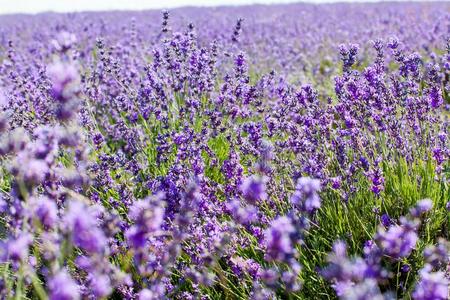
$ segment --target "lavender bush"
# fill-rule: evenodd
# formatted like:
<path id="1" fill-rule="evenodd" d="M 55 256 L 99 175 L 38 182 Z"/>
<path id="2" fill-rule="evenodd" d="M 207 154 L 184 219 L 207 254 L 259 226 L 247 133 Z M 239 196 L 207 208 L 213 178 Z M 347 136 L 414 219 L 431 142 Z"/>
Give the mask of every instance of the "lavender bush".
<path id="1" fill-rule="evenodd" d="M 294 5 L 177 9 L 170 12 L 121 12 L 1 16 L 0 21 L 0 199 L 1 228 L 0 255 L 0 299 L 8 299 L 368 299 L 448 299 L 450 274 L 450 144 L 449 140 L 450 76 L 450 16 L 448 3 Z"/>

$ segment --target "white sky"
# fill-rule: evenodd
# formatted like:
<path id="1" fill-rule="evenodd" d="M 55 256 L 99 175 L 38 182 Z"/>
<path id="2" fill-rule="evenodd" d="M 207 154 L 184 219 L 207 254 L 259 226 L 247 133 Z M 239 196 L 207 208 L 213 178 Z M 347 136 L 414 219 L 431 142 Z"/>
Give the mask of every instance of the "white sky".
<path id="1" fill-rule="evenodd" d="M 84 11 L 107 10 L 131 10 L 154 9 L 170 8 L 184 6 L 204 6 L 227 5 L 235 5 L 259 3 L 269 4 L 272 3 L 280 3 L 299 2 L 294 0 L 0 0 L 0 14 L 19 13 L 35 13 L 47 11 L 63 12 Z M 313 2 L 317 3 L 330 2 L 337 2 L 338 0 L 302 0 L 305 2 Z M 349 0 L 339 0 L 341 1 L 349 2 Z M 354 2 L 360 2 L 363 0 L 357 0 Z"/>

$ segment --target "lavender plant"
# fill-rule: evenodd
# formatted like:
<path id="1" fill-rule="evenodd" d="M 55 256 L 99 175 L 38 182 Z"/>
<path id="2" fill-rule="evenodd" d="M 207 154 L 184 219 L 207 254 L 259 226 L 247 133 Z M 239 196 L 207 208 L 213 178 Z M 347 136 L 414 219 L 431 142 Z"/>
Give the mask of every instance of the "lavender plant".
<path id="1" fill-rule="evenodd" d="M 449 139 L 450 17 L 447 3 L 280 5 L 214 9 L 186 8 L 161 12 L 110 12 L 1 17 L 0 52 L 0 299 L 359 299 L 448 299 L 450 267 L 450 188 Z"/>

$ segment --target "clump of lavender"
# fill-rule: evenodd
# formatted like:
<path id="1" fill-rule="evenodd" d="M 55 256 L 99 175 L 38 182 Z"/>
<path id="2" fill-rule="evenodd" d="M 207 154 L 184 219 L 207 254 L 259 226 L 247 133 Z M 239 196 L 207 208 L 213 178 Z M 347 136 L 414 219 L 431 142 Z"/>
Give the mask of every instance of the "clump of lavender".
<path id="1" fill-rule="evenodd" d="M 412 295 L 413 299 L 421 300 L 430 299 L 448 299 L 448 290 L 450 285 L 450 281 L 448 278 L 448 265 L 450 262 L 450 247 L 449 242 L 443 239 L 440 239 L 437 245 L 427 246 L 423 253 L 426 264 L 419 272 L 419 278 Z M 440 269 L 445 271 L 436 271 Z"/>
<path id="2" fill-rule="evenodd" d="M 430 211 L 432 207 L 431 199 L 425 199 L 418 202 L 416 206 L 411 209 L 409 215 L 400 219 L 400 224 L 390 225 L 387 230 L 381 225 L 373 240 L 366 242 L 364 249 L 364 257 L 348 258 L 345 242 L 339 241 L 333 245 L 333 252 L 328 255 L 327 259 L 329 264 L 322 272 L 322 276 L 331 281 L 337 295 L 342 299 L 352 299 L 356 295 L 367 296 L 384 299 L 391 294 L 382 296 L 380 288 L 392 274 L 381 265 L 382 259 L 399 260 L 408 258 L 416 246 L 418 239 L 418 229 L 420 222 L 420 217 L 425 213 Z M 419 279 L 412 294 L 414 299 L 446 299 L 448 291 L 448 280 L 443 272 L 432 272 L 433 268 L 439 268 L 448 263 L 449 259 L 448 252 L 448 241 L 440 240 L 437 246 L 428 246 L 423 254 L 426 263 L 424 268 L 420 271 Z M 405 264 L 401 272 L 410 273 L 410 267 Z"/>
<path id="3" fill-rule="evenodd" d="M 274 260 L 287 261 L 292 258 L 295 252 L 296 241 L 292 238 L 296 233 L 296 229 L 292 223 L 291 219 L 286 216 L 282 216 L 272 221 L 269 228 L 265 231 L 266 255 L 268 260 Z"/>
<path id="4" fill-rule="evenodd" d="M 164 203 L 160 200 L 164 197 L 161 195 L 154 196 L 155 197 L 137 201 L 130 207 L 129 214 L 129 218 L 135 223 L 125 231 L 125 235 L 131 247 L 135 249 L 139 249 L 144 248 L 147 241 L 153 234 L 158 234 L 164 219 L 164 207 L 160 206 Z"/>

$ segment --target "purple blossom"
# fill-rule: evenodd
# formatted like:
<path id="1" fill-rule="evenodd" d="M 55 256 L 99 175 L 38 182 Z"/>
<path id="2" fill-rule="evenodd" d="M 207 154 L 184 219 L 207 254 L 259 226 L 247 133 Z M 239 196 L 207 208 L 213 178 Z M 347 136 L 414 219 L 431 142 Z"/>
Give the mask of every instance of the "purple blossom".
<path id="1" fill-rule="evenodd" d="M 379 157 L 375 162 L 374 167 L 374 169 L 370 172 L 370 176 L 369 176 L 372 183 L 371 191 L 377 196 L 379 196 L 381 192 L 384 188 L 384 179 L 382 170 L 379 165 L 380 161 Z"/>
<path id="2" fill-rule="evenodd" d="M 423 199 L 418 202 L 415 207 L 410 210 L 410 214 L 414 217 L 419 217 L 423 214 L 430 211 L 432 209 L 433 205 L 433 203 L 431 199 Z"/>
<path id="3" fill-rule="evenodd" d="M 296 206 L 301 210 L 311 214 L 321 206 L 321 201 L 320 197 L 318 193 L 321 189 L 321 185 L 319 180 L 306 177 L 302 177 L 297 180 L 296 189 L 292 196 L 290 200 L 292 204 Z"/>
<path id="4" fill-rule="evenodd" d="M 27 258 L 28 254 L 29 247 L 33 241 L 32 235 L 24 233 L 16 238 L 12 237 L 5 241 L 2 241 L 0 245 L 0 250 L 1 260 L 4 262 L 10 261 L 17 262 L 23 261 Z"/>
<path id="5" fill-rule="evenodd" d="M 240 201 L 236 199 L 232 200 L 226 204 L 226 208 L 230 211 L 231 215 L 233 216 L 237 223 L 242 224 L 248 224 L 257 220 L 258 214 L 258 210 L 255 206 L 251 205 L 242 205 Z"/>
<path id="6" fill-rule="evenodd" d="M 416 286 L 412 294 L 413 300 L 431 300 L 448 299 L 448 290 L 450 283 L 448 279 L 445 276 L 444 272 L 432 272 L 431 266 L 427 265 L 419 271 L 419 281 Z"/>
<path id="7" fill-rule="evenodd" d="M 389 227 L 391 227 L 389 226 L 393 224 L 393 222 L 390 217 L 386 214 L 383 214 L 381 217 L 381 222 L 383 226 L 387 228 Z"/>
<path id="8" fill-rule="evenodd" d="M 407 221 L 403 224 L 390 226 L 387 230 L 383 227 L 379 227 L 377 234 L 375 238 L 376 242 L 386 255 L 394 259 L 398 259 L 409 256 L 412 251 L 415 247 L 418 240 L 418 236 L 415 230 L 416 225 Z"/>
<path id="9" fill-rule="evenodd" d="M 163 221 L 165 211 L 160 201 L 162 195 L 157 195 L 154 197 L 150 197 L 146 199 L 135 202 L 129 210 L 129 218 L 134 221 L 134 225 L 129 228 L 125 233 L 125 235 L 130 244 L 135 248 L 139 248 L 143 247 L 148 237 L 160 229 Z"/>
<path id="10" fill-rule="evenodd" d="M 57 221 L 58 219 L 57 211 L 57 207 L 54 201 L 51 200 L 46 197 L 40 197 L 29 202 L 33 202 L 34 207 L 34 213 L 35 215 L 39 220 L 43 226 L 48 227 L 53 227 Z"/>
<path id="11" fill-rule="evenodd" d="M 81 299 L 80 294 L 80 289 L 76 282 L 73 280 L 65 269 L 59 271 L 56 275 L 51 278 L 50 279 L 48 284 L 50 292 L 50 300 L 74 300 Z"/>
<path id="12" fill-rule="evenodd" d="M 94 212 L 83 203 L 75 200 L 70 202 L 69 207 L 64 219 L 65 226 L 70 233 L 74 244 L 79 247 L 84 249 L 89 252 L 98 253 L 102 253 L 105 249 L 107 241 L 102 231 L 94 214 Z"/>
<path id="13" fill-rule="evenodd" d="M 66 101 L 67 95 L 63 94 L 68 91 L 66 89 L 72 84 L 78 82 L 78 72 L 74 65 L 61 62 L 56 62 L 48 67 L 47 72 L 49 77 L 52 82 L 52 93 L 55 98 L 61 101 Z"/>
<path id="14" fill-rule="evenodd" d="M 290 218 L 283 216 L 272 221 L 269 228 L 265 232 L 265 239 L 266 255 L 267 259 L 271 260 L 275 260 L 284 261 L 293 255 L 295 251 L 295 245 L 293 240 L 291 236 L 296 233 L 296 229 L 292 223 Z"/>
<path id="15" fill-rule="evenodd" d="M 343 300 L 354 300 L 358 299 L 359 300 L 369 299 L 382 300 L 386 299 L 385 296 L 381 294 L 380 290 L 376 281 L 372 279 L 367 279 L 357 284 L 345 289 L 345 291 L 339 298 Z"/>
<path id="16" fill-rule="evenodd" d="M 450 243 L 441 237 L 436 245 L 430 245 L 426 247 L 424 251 L 423 256 L 426 262 L 435 268 L 439 268 L 439 267 L 447 265 L 450 261 Z"/>
<path id="17" fill-rule="evenodd" d="M 244 198 L 247 202 L 251 204 L 255 204 L 261 201 L 265 201 L 267 198 L 266 187 L 267 177 L 261 177 L 254 175 L 244 179 L 240 187 L 242 193 Z"/>

